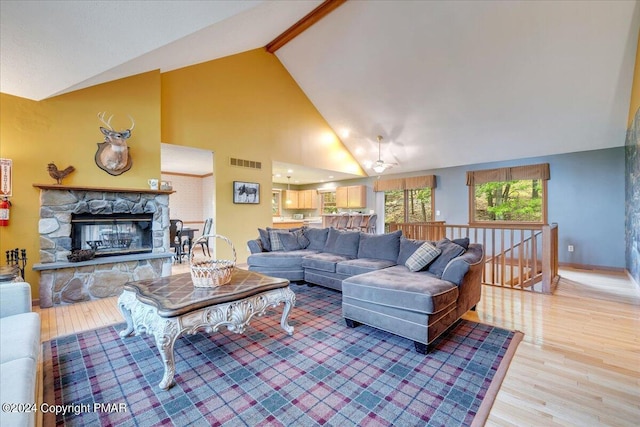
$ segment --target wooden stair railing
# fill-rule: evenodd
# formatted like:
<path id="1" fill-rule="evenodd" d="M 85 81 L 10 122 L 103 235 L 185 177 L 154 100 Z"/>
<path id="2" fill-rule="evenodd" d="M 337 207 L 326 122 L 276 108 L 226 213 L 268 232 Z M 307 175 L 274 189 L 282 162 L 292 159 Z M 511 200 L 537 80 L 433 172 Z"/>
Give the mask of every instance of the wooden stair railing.
<path id="1" fill-rule="evenodd" d="M 387 224 L 388 231 L 402 230 L 404 236 L 414 239 L 435 241 L 447 237 L 451 239 L 467 237 L 474 243 L 481 243 L 485 250 L 485 261 L 483 275 L 483 284 L 550 294 L 554 290 L 558 280 L 558 224 L 522 227 L 489 225 L 485 226 L 451 225 L 441 221 L 419 223 L 393 223 Z"/>

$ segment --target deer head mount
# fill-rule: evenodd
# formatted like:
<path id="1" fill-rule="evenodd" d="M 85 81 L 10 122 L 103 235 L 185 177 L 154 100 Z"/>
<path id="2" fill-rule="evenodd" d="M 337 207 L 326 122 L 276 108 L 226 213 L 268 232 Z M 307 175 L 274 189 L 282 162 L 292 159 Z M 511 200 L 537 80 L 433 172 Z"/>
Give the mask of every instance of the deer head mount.
<path id="1" fill-rule="evenodd" d="M 132 165 L 132 160 L 128 148 L 127 141 L 130 137 L 135 125 L 134 119 L 129 116 L 131 121 L 131 125 L 129 129 L 118 131 L 114 130 L 111 125 L 112 115 L 105 121 L 106 112 L 98 113 L 98 118 L 106 127 L 100 127 L 100 130 L 104 136 L 104 141 L 98 144 L 98 149 L 95 155 L 95 161 L 98 167 L 110 174 L 116 176 L 128 171 Z"/>

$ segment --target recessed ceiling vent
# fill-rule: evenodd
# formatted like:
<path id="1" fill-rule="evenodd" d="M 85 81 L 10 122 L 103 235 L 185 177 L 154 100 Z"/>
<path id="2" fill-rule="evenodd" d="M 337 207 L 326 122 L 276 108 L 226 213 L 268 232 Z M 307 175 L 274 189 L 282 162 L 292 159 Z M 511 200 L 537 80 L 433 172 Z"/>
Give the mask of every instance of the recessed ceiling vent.
<path id="1" fill-rule="evenodd" d="M 261 170 L 262 168 L 262 163 L 258 161 L 247 160 L 235 158 L 230 158 L 230 165 L 232 166 L 248 168 Z"/>

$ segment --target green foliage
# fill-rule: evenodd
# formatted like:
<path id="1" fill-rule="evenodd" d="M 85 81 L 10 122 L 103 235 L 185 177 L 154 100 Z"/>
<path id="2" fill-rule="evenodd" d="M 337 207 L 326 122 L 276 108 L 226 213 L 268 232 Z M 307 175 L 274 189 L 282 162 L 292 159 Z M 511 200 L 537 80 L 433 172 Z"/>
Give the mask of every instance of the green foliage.
<path id="1" fill-rule="evenodd" d="M 542 212 L 542 191 L 539 180 L 517 180 L 506 182 L 491 182 L 475 186 L 475 221 L 505 221 L 528 222 L 541 222 L 543 217 Z"/>
<path id="2" fill-rule="evenodd" d="M 431 206 L 431 188 L 425 188 L 414 190 L 393 190 L 385 192 L 385 223 L 423 222 L 431 221 L 432 217 Z M 406 218 L 405 215 L 405 197 L 407 198 L 406 203 Z"/>

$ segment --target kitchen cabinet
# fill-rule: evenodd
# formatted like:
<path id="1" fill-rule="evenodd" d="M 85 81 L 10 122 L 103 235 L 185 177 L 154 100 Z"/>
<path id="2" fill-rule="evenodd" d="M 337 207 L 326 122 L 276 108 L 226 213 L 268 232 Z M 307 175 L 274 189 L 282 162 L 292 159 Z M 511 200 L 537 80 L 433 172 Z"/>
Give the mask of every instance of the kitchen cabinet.
<path id="1" fill-rule="evenodd" d="M 362 208 L 366 207 L 366 186 L 362 185 L 357 185 L 353 186 L 336 187 L 336 208 Z"/>
<path id="2" fill-rule="evenodd" d="M 299 194 L 303 200 L 302 203 L 299 197 L 299 208 L 308 209 L 317 209 L 317 190 L 304 190 L 299 192 Z"/>
<path id="3" fill-rule="evenodd" d="M 298 209 L 299 203 L 299 191 L 295 190 L 283 190 L 284 199 L 283 208 L 286 209 Z"/>
<path id="4" fill-rule="evenodd" d="M 283 191 L 285 203 L 283 204 L 284 209 L 317 209 L 317 190 L 285 190 Z M 291 203 L 287 203 L 288 200 Z"/>

